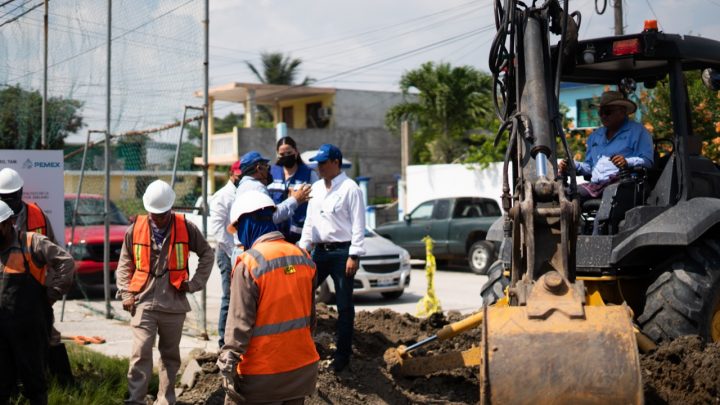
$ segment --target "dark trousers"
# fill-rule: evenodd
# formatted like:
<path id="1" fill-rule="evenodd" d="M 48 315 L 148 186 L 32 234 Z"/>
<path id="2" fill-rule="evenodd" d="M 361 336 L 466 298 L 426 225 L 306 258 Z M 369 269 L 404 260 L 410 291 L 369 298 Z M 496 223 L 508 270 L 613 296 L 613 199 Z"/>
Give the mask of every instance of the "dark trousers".
<path id="1" fill-rule="evenodd" d="M 218 325 L 219 341 L 219 346 L 222 348 L 224 341 L 225 328 L 229 309 L 230 294 L 230 290 L 232 267 L 231 258 L 225 254 L 222 249 L 218 248 L 216 254 L 216 260 L 221 273 L 222 285 L 222 297 L 221 301 Z"/>
<path id="2" fill-rule="evenodd" d="M 18 380 L 22 382 L 22 394 L 29 400 L 31 405 L 40 405 L 47 404 L 47 385 L 45 377 L 45 356 L 48 345 L 48 336 L 43 332 L 44 326 L 35 327 L 13 320 L 1 320 L 0 325 L 0 404 L 6 404 L 10 397 L 17 393 L 17 388 L 16 384 Z"/>
<path id="3" fill-rule="evenodd" d="M 317 249 L 313 250 L 313 260 L 316 264 L 317 268 L 317 281 L 318 285 L 322 284 L 328 276 L 332 278 L 335 288 L 336 299 L 338 314 L 338 319 L 336 327 L 336 333 L 337 349 L 334 357 L 348 359 L 352 353 L 352 339 L 354 328 L 354 322 L 355 312 L 353 300 L 353 291 L 354 277 L 346 277 L 345 271 L 349 248 L 346 247 L 328 251 Z"/>

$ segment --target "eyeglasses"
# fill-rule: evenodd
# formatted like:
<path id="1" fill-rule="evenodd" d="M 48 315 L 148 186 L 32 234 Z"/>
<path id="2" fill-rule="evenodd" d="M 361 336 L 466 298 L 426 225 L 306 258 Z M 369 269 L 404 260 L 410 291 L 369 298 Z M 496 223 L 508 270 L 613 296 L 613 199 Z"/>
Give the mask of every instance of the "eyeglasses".
<path id="1" fill-rule="evenodd" d="M 601 107 L 598 111 L 598 115 L 601 116 L 607 116 L 612 114 L 617 111 L 618 111 L 623 107 Z"/>

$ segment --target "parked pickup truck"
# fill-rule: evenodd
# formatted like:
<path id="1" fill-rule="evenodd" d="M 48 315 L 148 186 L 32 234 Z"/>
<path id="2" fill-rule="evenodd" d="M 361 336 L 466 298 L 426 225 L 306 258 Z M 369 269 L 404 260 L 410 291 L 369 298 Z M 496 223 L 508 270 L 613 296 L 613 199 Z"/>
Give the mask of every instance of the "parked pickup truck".
<path id="1" fill-rule="evenodd" d="M 457 197 L 426 201 L 418 206 L 409 214 L 405 216 L 405 220 L 387 223 L 376 228 L 376 232 L 407 250 L 413 258 L 425 259 L 425 245 L 422 240 L 427 234 L 435 241 L 433 252 L 437 260 L 467 260 L 470 269 L 477 274 L 485 274 L 496 257 L 497 247 L 494 242 L 484 240 L 488 230 L 501 214 L 498 204 L 492 199 L 476 197 Z"/>

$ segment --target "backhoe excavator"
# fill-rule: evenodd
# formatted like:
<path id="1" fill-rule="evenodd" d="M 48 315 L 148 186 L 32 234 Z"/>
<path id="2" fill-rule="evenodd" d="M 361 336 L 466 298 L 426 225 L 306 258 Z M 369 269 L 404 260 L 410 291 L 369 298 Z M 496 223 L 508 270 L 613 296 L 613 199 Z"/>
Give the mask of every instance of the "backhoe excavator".
<path id="1" fill-rule="evenodd" d="M 503 220 L 495 228 L 494 240 L 502 241 L 500 269 L 505 275 L 493 306 L 485 304 L 477 314 L 442 329 L 438 334 L 408 347 L 389 348 L 384 359 L 393 372 L 405 375 L 420 375 L 463 366 L 478 366 L 481 404 L 566 404 L 644 403 L 638 351 L 651 349 L 655 343 L 635 324 L 637 314 L 625 299 L 619 279 L 627 275 L 615 264 L 603 265 L 619 257 L 635 272 L 652 273 L 653 267 L 644 265 L 643 255 L 662 245 L 683 246 L 677 235 L 667 231 L 664 238 L 649 230 L 622 246 L 622 241 L 678 204 L 693 197 L 690 167 L 703 168 L 703 191 L 720 196 L 720 173 L 690 156 L 692 133 L 687 119 L 688 104 L 681 71 L 702 68 L 709 84 L 720 89 L 720 43 L 702 38 L 662 34 L 652 27 L 639 34 L 579 41 L 580 14 L 568 12 L 568 0 L 525 3 L 518 0 L 495 1 L 496 36 L 491 48 L 490 65 L 494 78 L 496 111 L 502 122 L 498 136 L 509 135 L 503 170 Z M 606 196 L 595 213 L 608 235 L 593 240 L 579 234 L 588 218 L 576 197 L 577 187 L 573 165 L 569 165 L 569 183 L 558 175 L 557 159 L 573 159 L 562 129 L 558 98 L 561 80 L 618 85 L 623 91 L 633 90 L 637 79 L 649 87 L 668 76 L 677 98 L 672 107 L 676 136 L 670 158 L 652 179 L 648 173 L 631 174 Z M 463 352 L 413 358 L 413 351 L 437 340 L 447 339 L 475 326 L 483 328 L 479 345 Z M 712 205 L 711 219 L 694 239 L 720 230 L 720 200 L 704 201 L 698 207 Z M 717 309 L 719 301 L 717 291 L 709 298 Z M 551 33 L 560 39 L 551 47 Z M 631 204 L 624 200 L 623 193 L 630 195 Z M 578 266 L 585 272 L 579 277 Z"/>

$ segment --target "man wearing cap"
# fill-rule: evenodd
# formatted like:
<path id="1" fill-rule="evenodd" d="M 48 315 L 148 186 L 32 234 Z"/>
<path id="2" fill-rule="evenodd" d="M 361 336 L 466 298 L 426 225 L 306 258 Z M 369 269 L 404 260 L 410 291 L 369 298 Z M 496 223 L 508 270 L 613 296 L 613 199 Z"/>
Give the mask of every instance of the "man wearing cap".
<path id="1" fill-rule="evenodd" d="M 231 208 L 232 229 L 247 249 L 238 259 L 232 273 L 230 308 L 225 338 L 217 363 L 223 377 L 223 386 L 226 392 L 226 404 L 302 404 L 305 397 L 314 393 L 318 372 L 318 354 L 311 334 L 315 324 L 314 292 L 316 272 L 315 265 L 306 251 L 284 240 L 273 220 L 274 202 L 268 195 L 259 191 L 248 191 L 243 199 L 236 200 Z"/>
<path id="2" fill-rule="evenodd" d="M 3 168 L 0 172 L 0 200 L 6 203 L 12 210 L 14 214 L 14 223 L 17 231 L 21 233 L 30 231 L 44 235 L 54 244 L 58 243 L 48 217 L 38 204 L 25 202 L 22 198 L 23 194 L 24 181 L 18 172 L 10 168 Z M 61 341 L 61 334 L 54 326 L 54 315 L 52 309 L 52 301 L 46 309 L 50 315 L 49 349 L 47 363 L 50 372 L 62 385 L 69 386 L 75 383 L 65 346 Z"/>
<path id="3" fill-rule="evenodd" d="M 251 151 L 242 156 L 240 166 L 243 176 L 238 186 L 236 194 L 236 198 L 241 198 L 242 194 L 251 190 L 259 191 L 269 196 L 267 186 L 274 181 L 270 172 L 269 159 L 264 158 L 258 151 Z M 289 197 L 278 205 L 273 215 L 273 220 L 276 224 L 287 220 L 291 218 L 298 206 L 309 199 L 310 191 L 310 186 L 306 186 L 289 193 Z"/>
<path id="4" fill-rule="evenodd" d="M 629 119 L 628 114 L 634 113 L 637 107 L 633 101 L 626 99 L 620 91 L 607 91 L 602 94 L 599 107 L 599 115 L 603 126 L 593 131 L 587 141 L 586 157 L 584 162 L 574 162 L 577 174 L 591 177 L 590 182 L 578 186 L 579 199 L 583 202 L 591 198 L 599 198 L 606 187 L 619 179 L 618 173 L 620 169 L 627 167 L 651 167 L 653 163 L 653 146 L 652 137 L 643 125 Z M 562 160 L 558 166 L 560 174 L 564 174 L 567 168 L 568 161 Z"/>
<path id="5" fill-rule="evenodd" d="M 237 189 L 241 176 L 240 161 L 236 161 L 231 167 L 229 173 L 229 179 L 226 185 L 219 190 L 214 194 L 210 203 L 210 214 L 208 224 L 209 233 L 213 235 L 217 241 L 216 260 L 221 273 L 222 285 L 222 295 L 218 325 L 219 341 L 219 346 L 222 347 L 224 343 L 224 333 L 228 310 L 230 295 L 230 274 L 232 270 L 231 258 L 234 246 L 233 236 L 227 230 L 227 226 L 230 225 L 230 209 L 234 200 Z"/>
<path id="6" fill-rule="evenodd" d="M 365 224 L 365 206 L 362 192 L 356 183 L 345 175 L 341 170 L 342 154 L 339 148 L 330 144 L 322 144 L 316 155 L 309 161 L 317 161 L 320 180 L 313 184 L 306 217 L 299 245 L 308 250 L 313 250 L 313 258 L 318 270 L 318 285 L 322 284 L 328 276 L 332 278 L 335 287 L 338 312 L 337 333 L 337 347 L 332 365 L 335 372 L 339 372 L 348 365 L 352 351 L 352 341 L 355 311 L 353 301 L 353 290 L 354 278 L 359 266 L 359 257 L 365 254 L 364 244 Z"/>
<path id="7" fill-rule="evenodd" d="M 175 194 L 170 185 L 161 180 L 156 180 L 148 186 L 143 196 L 143 204 L 149 215 L 139 215 L 134 224 L 127 229 L 116 272 L 118 295 L 122 300 L 123 308 L 130 313 L 134 339 L 128 374 L 128 404 L 145 404 L 148 384 L 152 376 L 153 362 L 152 351 L 156 338 L 159 334 L 158 348 L 160 353 L 159 388 L 156 404 L 172 404 L 176 403 L 175 390 L 175 379 L 181 363 L 179 347 L 185 317 L 190 308 L 186 295 L 203 289 L 213 267 L 213 250 L 193 223 L 186 221 L 184 215 L 173 213 L 171 209 L 175 200 Z M 189 278 L 189 251 L 195 252 L 199 258 L 197 268 L 192 278 Z"/>
<path id="8" fill-rule="evenodd" d="M 61 247 L 51 241 L 44 235 L 33 232 L 19 232 L 14 225 L 14 211 L 4 202 L 0 200 L 0 356 L 2 360 L 0 368 L 0 404 L 6 404 L 17 391 L 17 382 L 22 382 L 22 392 L 32 405 L 47 404 L 47 384 L 45 376 L 45 359 L 49 336 L 48 325 L 50 321 L 46 303 L 56 301 L 71 288 L 74 274 L 75 264 L 73 258 Z"/>

